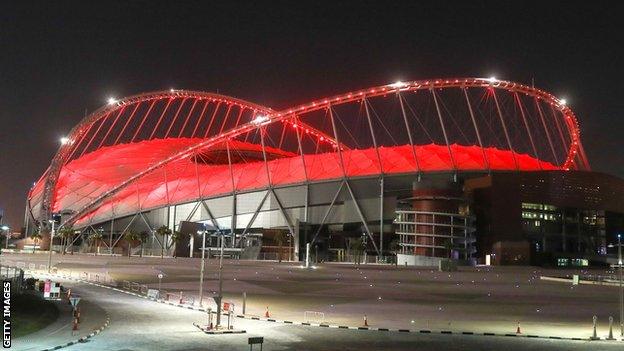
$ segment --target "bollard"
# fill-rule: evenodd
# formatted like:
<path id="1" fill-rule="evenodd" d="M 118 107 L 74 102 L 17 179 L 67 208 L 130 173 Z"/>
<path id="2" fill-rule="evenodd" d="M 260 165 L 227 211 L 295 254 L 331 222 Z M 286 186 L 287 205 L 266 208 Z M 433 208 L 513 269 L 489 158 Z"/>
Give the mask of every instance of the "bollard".
<path id="1" fill-rule="evenodd" d="M 183 293 L 181 290 L 180 293 L 179 304 L 182 304 L 183 302 Z"/>
<path id="2" fill-rule="evenodd" d="M 212 330 L 214 326 L 213 325 L 213 319 L 212 312 L 212 308 L 209 307 L 207 311 L 208 313 L 208 322 L 209 320 L 208 326 L 209 330 Z"/>
<path id="3" fill-rule="evenodd" d="M 243 296 L 242 311 L 243 316 L 246 312 L 246 300 L 247 296 L 246 292 L 243 292 Z"/>
<path id="4" fill-rule="evenodd" d="M 601 339 L 597 336 L 597 316 L 594 315 L 593 318 L 593 334 L 591 338 L 589 339 L 593 340 L 597 340 Z"/>
<path id="5" fill-rule="evenodd" d="M 270 318 L 269 307 L 270 306 L 266 306 L 265 316 L 266 318 Z"/>
<path id="6" fill-rule="evenodd" d="M 364 326 L 368 326 L 367 317 L 367 315 L 364 315 L 363 319 L 364 323 Z"/>
<path id="7" fill-rule="evenodd" d="M 517 329 L 516 334 L 521 334 L 520 321 L 518 321 L 517 324 Z"/>
<path id="8" fill-rule="evenodd" d="M 609 316 L 609 334 L 607 340 L 615 340 L 615 338 L 613 336 L 613 317 L 611 316 Z"/>

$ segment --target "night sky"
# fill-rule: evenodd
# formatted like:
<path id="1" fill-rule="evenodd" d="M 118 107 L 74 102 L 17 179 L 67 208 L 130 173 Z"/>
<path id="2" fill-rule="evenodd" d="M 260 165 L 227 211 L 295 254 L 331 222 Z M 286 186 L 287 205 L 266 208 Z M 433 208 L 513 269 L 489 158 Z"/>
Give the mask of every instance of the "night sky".
<path id="1" fill-rule="evenodd" d="M 505 2 L 430 2 L 351 1 L 338 5 L 334 2 L 256 2 L 252 5 L 181 1 L 153 2 L 114 2 L 12 1 L 3 2 L 0 15 L 0 207 L 5 209 L 6 221 L 17 230 L 22 226 L 27 190 L 46 168 L 59 145 L 59 139 L 83 117 L 85 110 L 92 111 L 103 105 L 109 96 L 121 97 L 141 92 L 173 88 L 216 91 L 276 108 L 280 108 L 336 93 L 403 80 L 464 76 L 495 77 L 534 84 L 567 100 L 580 119 L 583 142 L 593 169 L 624 177 L 623 131 L 624 27 L 620 12 L 606 2 Z"/>

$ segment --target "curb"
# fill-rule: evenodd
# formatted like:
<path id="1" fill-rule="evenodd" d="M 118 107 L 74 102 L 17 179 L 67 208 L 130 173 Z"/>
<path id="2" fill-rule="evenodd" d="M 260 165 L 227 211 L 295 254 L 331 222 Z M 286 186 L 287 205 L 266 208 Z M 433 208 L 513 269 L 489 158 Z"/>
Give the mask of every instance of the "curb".
<path id="1" fill-rule="evenodd" d="M 397 332 L 404 333 L 427 334 L 435 333 L 449 335 L 457 335 L 492 336 L 499 337 L 515 337 L 522 338 L 559 340 L 576 341 L 620 341 L 624 342 L 624 339 L 607 340 L 606 338 L 599 338 L 595 339 L 589 338 L 572 337 L 550 336 L 526 334 L 504 333 L 479 332 L 442 330 L 437 332 L 430 330 L 421 330 L 403 329 L 357 326 L 333 325 L 318 323 L 301 322 L 284 320 L 247 315 L 236 314 L 236 318 L 259 321 L 287 324 L 327 328 L 343 329 L 367 331 Z M 114 287 L 61 275 L 50 274 L 44 273 L 43 275 L 55 276 L 119 292 L 131 295 L 148 300 L 181 308 L 189 309 L 207 313 L 207 309 L 168 301 L 155 299 L 139 294 Z M 216 314 L 216 310 L 212 312 Z"/>
<path id="2" fill-rule="evenodd" d="M 74 345 L 85 342 L 89 339 L 97 335 L 105 329 L 110 325 L 110 317 L 107 315 L 105 323 L 99 328 L 88 335 L 85 336 L 79 339 L 60 345 L 58 345 L 54 347 L 41 350 L 42 351 L 47 351 L 56 350 Z"/>

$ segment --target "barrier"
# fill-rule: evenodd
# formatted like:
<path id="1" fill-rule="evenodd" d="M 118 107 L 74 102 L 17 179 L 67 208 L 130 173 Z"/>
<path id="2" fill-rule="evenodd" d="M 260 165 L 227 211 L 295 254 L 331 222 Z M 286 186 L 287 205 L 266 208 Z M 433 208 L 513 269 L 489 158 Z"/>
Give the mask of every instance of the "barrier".
<path id="1" fill-rule="evenodd" d="M 319 323 L 324 323 L 325 320 L 323 312 L 311 311 L 305 311 L 304 314 L 304 321 L 310 323 L 316 323 L 321 324 Z"/>

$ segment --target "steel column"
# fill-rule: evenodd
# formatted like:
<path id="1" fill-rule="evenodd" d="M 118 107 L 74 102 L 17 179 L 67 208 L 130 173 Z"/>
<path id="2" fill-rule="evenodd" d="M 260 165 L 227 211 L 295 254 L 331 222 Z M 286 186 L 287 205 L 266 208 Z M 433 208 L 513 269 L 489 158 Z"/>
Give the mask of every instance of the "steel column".
<path id="1" fill-rule="evenodd" d="M 535 102 L 542 124 L 543 127 L 546 133 L 547 139 L 548 141 L 556 163 L 557 163 L 558 166 L 559 164 L 558 158 L 553 145 L 545 120 L 541 107 L 540 108 L 539 102 L 537 98 L 534 98 Z"/>
<path id="2" fill-rule="evenodd" d="M 466 87 L 462 87 L 462 89 L 469 111 L 473 125 L 475 129 L 478 141 L 481 148 L 484 161 L 484 165 L 488 170 L 488 172 L 491 172 L 491 169 L 489 163 L 482 141 L 478 127 L 470 101 L 469 97 L 467 93 L 467 89 Z"/>
<path id="3" fill-rule="evenodd" d="M 456 176 L 457 168 L 455 160 L 452 152 L 447 134 L 441 113 L 438 101 L 436 95 L 435 91 L 432 86 L 430 89 L 429 89 L 433 97 L 434 102 L 439 120 L 440 124 L 442 128 L 443 134 L 445 141 L 449 154 L 452 164 L 453 168 L 455 172 L 455 178 Z"/>
<path id="4" fill-rule="evenodd" d="M 504 121 L 496 93 L 494 89 L 494 88 L 491 89 L 497 111 L 499 117 L 503 128 L 504 133 L 514 161 L 515 167 L 516 165 L 516 170 L 519 170 L 519 166 L 514 149 L 513 148 L 508 132 L 506 125 Z"/>
<path id="5" fill-rule="evenodd" d="M 517 92 L 514 92 L 514 95 L 518 104 L 521 114 L 525 128 L 529 137 L 530 142 L 536 159 L 537 159 L 538 165 L 541 171 L 543 169 L 541 164 L 540 157 L 534 142 L 526 117 L 525 112 L 523 108 L 521 100 Z"/>
<path id="6" fill-rule="evenodd" d="M 409 140 L 416 167 L 418 174 L 418 181 L 420 181 L 421 177 L 421 170 L 417 156 L 413 139 L 411 131 L 406 114 L 404 105 L 403 98 L 400 94 L 399 90 L 397 90 L 397 94 L 399 99 L 400 106 L 403 118 L 408 135 Z"/>

